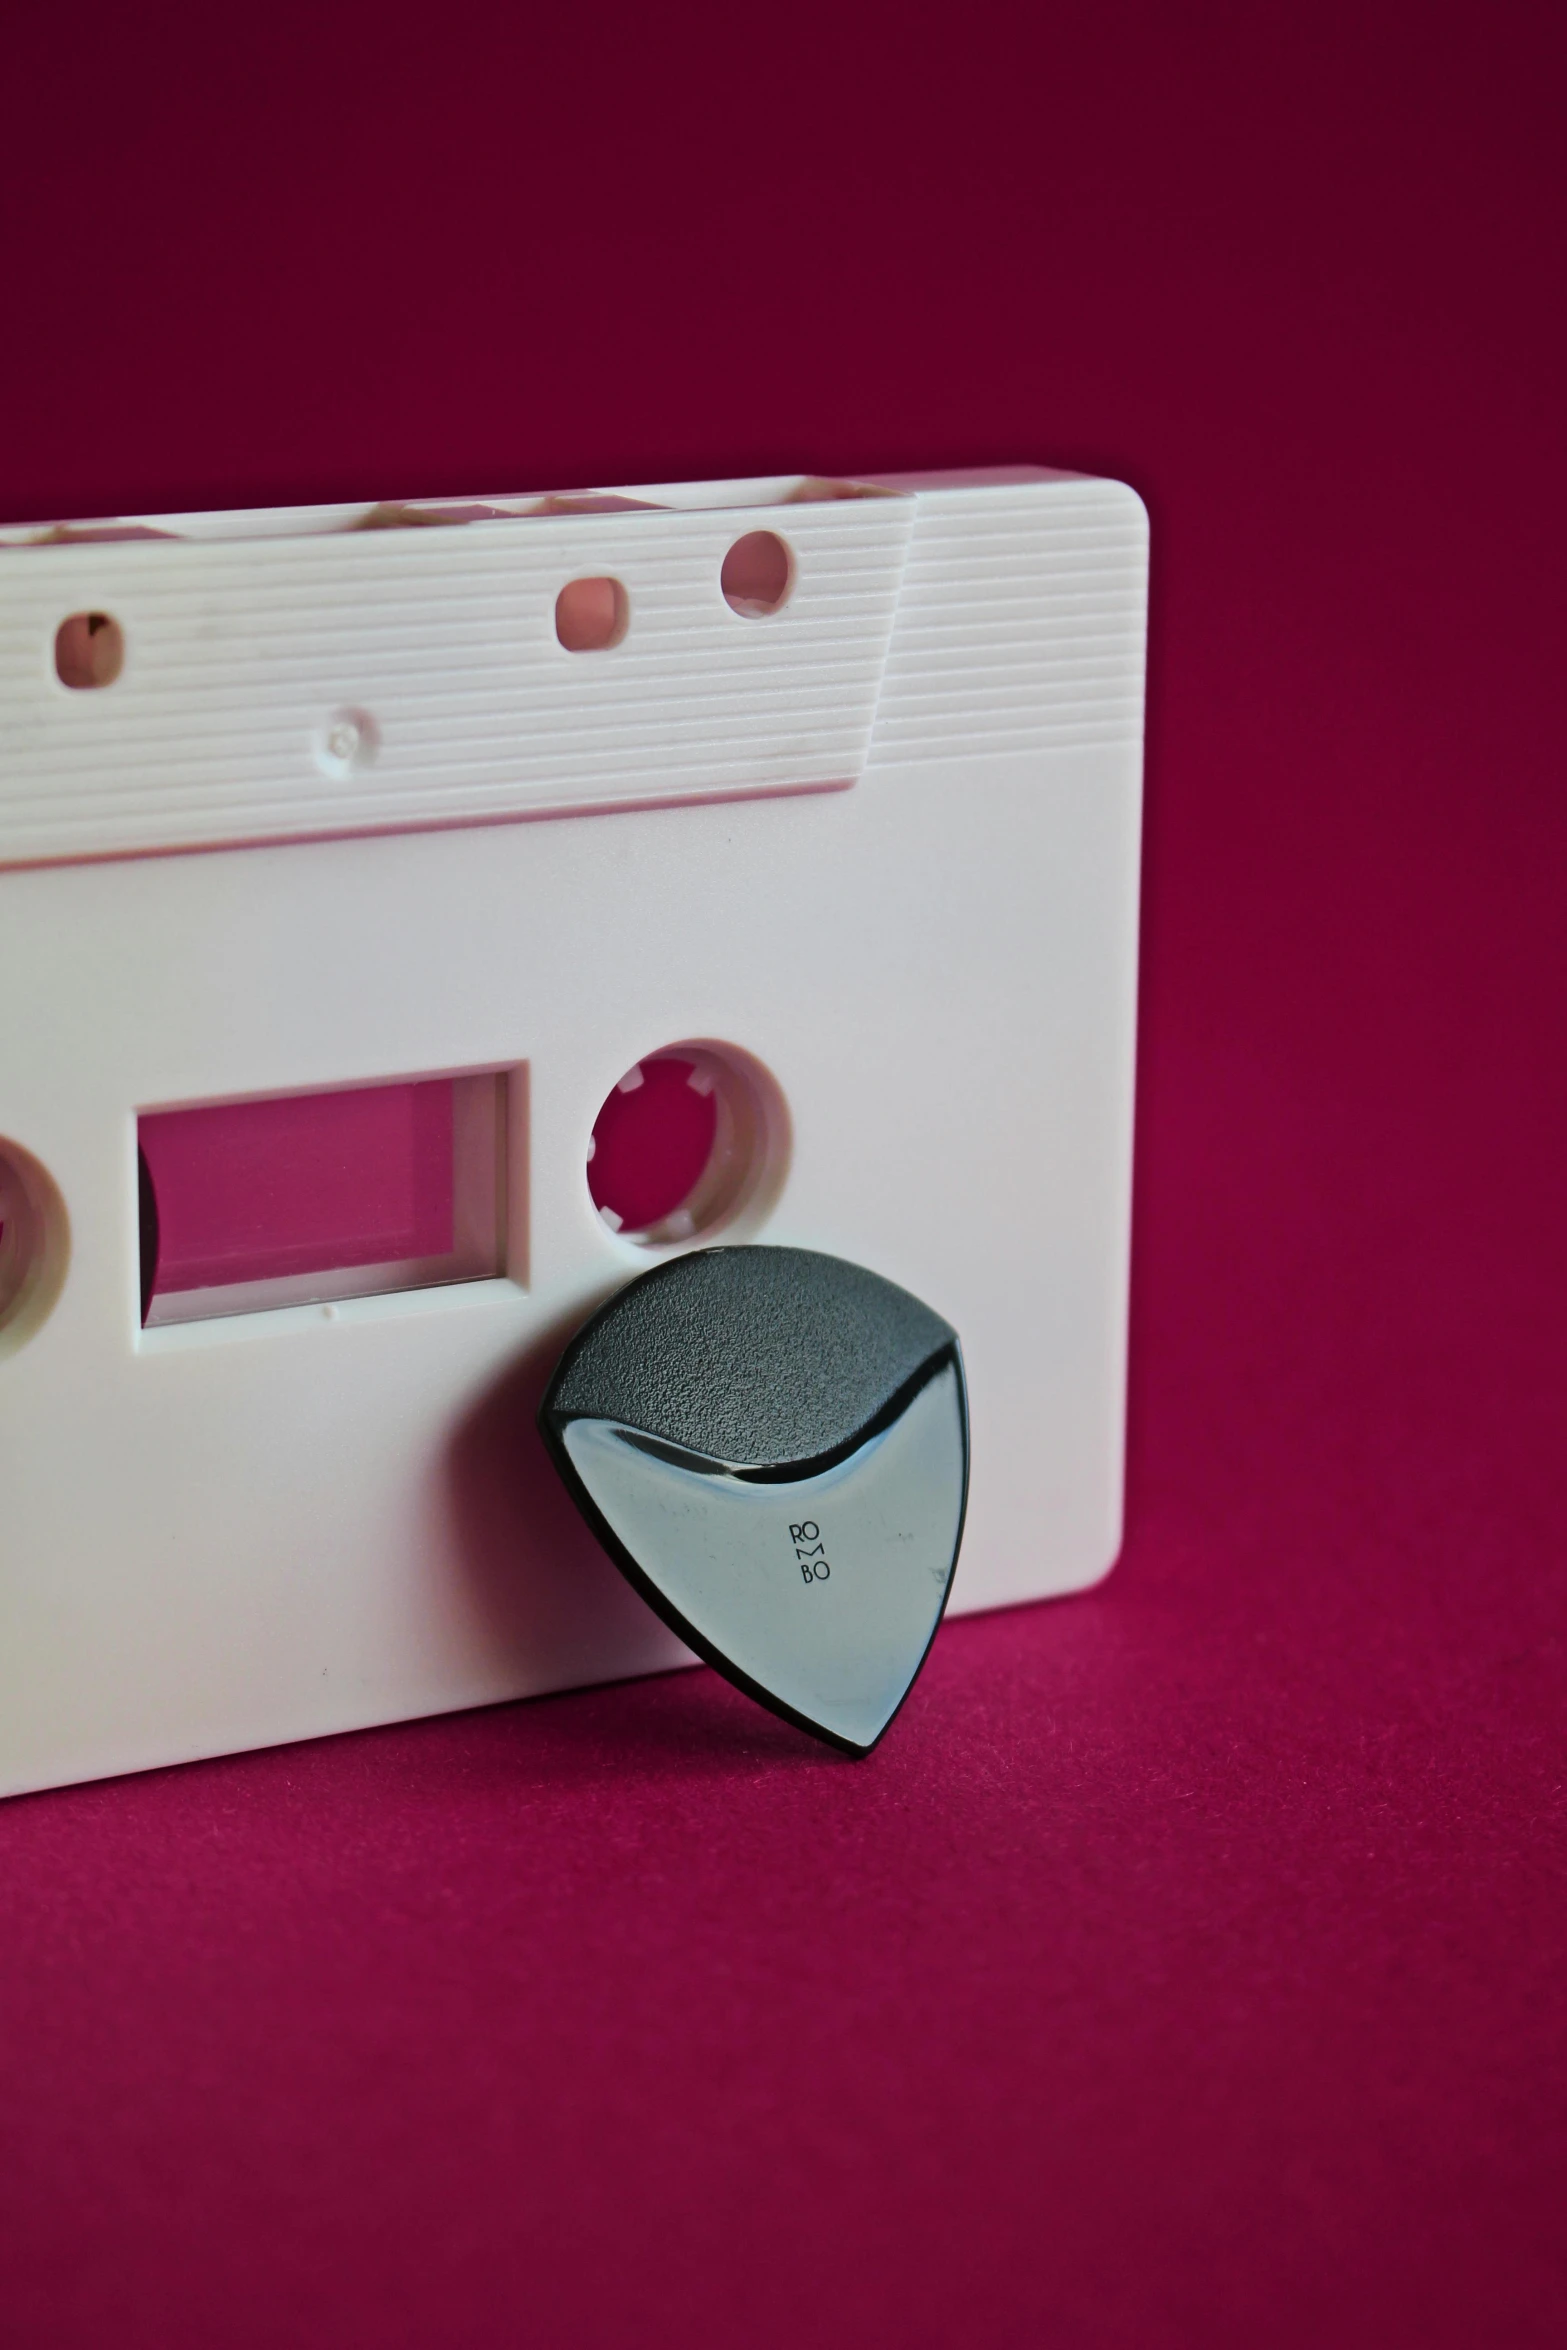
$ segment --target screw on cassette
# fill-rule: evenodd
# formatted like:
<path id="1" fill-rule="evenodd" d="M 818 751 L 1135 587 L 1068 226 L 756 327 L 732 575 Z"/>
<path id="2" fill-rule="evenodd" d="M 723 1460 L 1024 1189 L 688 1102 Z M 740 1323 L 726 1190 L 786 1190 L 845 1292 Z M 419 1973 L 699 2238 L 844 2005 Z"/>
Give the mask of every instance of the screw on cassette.
<path id="1" fill-rule="evenodd" d="M 865 1756 L 881 1737 L 918 1676 L 949 1598 L 963 1528 L 969 1454 L 966 1386 L 956 1331 L 912 1295 L 866 1269 L 826 1255 L 787 1247 L 737 1246 L 690 1253 L 665 1262 L 620 1290 L 568 1345 L 540 1405 L 539 1428 L 581 1513 L 634 1588 L 687 1644 L 739 1688 L 785 1719 L 849 1755 Z"/>

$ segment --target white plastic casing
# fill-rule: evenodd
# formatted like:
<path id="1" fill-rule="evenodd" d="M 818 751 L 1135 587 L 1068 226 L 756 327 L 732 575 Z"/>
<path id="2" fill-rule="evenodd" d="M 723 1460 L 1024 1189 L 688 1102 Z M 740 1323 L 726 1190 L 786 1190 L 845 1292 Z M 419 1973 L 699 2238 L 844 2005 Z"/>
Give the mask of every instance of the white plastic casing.
<path id="1" fill-rule="evenodd" d="M 352 529 L 362 509 L 165 518 L 161 538 L 0 534 L 0 1152 L 31 1173 L 45 1247 L 33 1293 L 0 1329 L 0 1791 L 15 1791 L 666 1668 L 687 1654 L 631 1593 L 576 1518 L 532 1427 L 533 1400 L 568 1333 L 656 1254 L 608 1230 L 588 1195 L 584 1153 L 601 1100 L 640 1056 L 691 1039 L 755 1058 L 788 1109 L 767 1182 L 721 1233 L 831 1251 L 903 1283 L 960 1330 L 971 1391 L 973 1485 L 953 1605 L 968 1610 L 1081 1589 L 1113 1564 L 1121 1527 L 1147 544 L 1145 511 L 1121 484 L 1021 469 L 840 485 L 758 482 L 600 493 L 597 502 L 498 500 L 463 527 Z M 511 1071 L 506 1273 L 498 1278 L 142 1329 L 138 1289 L 136 1117 L 164 1107 L 490 1069 Z M 789 601 L 765 619 L 735 614 L 718 585 L 731 542 L 756 528 L 784 537 L 795 567 Z M 124 632 L 124 672 L 110 687 L 73 693 L 54 674 L 55 630 L 83 611 L 111 613 Z M 610 650 L 566 653 L 552 620 L 565 581 L 608 574 L 624 584 L 629 625 Z"/>

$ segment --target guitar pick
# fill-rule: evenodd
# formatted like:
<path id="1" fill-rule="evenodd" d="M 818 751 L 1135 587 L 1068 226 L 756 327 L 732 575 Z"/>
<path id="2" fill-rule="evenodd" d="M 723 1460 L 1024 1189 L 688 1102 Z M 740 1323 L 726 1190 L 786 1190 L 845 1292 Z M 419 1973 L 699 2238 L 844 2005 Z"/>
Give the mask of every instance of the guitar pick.
<path id="1" fill-rule="evenodd" d="M 967 1398 L 957 1333 L 915 1297 L 866 1269 L 823 1254 L 785 1247 L 739 1246 L 694 1252 L 662 1263 L 621 1290 L 568 1344 L 540 1407 L 539 1428 L 582 1514 L 632 1585 L 690 1647 L 759 1703 L 846 1753 L 863 1756 L 876 1744 L 918 1675 L 947 1602 L 962 1532 L 968 1471 Z"/>

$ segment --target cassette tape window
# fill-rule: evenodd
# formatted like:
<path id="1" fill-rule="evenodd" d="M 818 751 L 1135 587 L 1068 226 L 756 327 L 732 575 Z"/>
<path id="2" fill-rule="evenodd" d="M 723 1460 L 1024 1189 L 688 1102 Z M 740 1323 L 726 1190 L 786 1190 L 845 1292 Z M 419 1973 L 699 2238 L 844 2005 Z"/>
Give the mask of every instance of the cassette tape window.
<path id="1" fill-rule="evenodd" d="M 143 1317 L 148 1326 L 493 1277 L 504 1268 L 507 1075 L 485 1073 L 143 1113 L 138 1122 Z"/>

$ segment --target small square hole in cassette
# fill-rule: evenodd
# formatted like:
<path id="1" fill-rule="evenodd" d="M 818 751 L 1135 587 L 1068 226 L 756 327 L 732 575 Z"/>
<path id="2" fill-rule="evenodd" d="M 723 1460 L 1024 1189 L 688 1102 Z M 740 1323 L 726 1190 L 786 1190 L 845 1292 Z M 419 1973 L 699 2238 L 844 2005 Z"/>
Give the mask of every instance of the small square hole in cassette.
<path id="1" fill-rule="evenodd" d="M 486 1072 L 153 1111 L 138 1118 L 142 1319 L 148 1327 L 495 1277 L 505 1270 L 507 1098 L 518 1073 Z"/>

